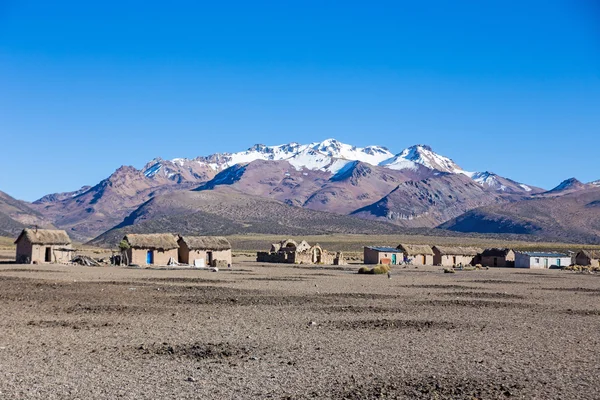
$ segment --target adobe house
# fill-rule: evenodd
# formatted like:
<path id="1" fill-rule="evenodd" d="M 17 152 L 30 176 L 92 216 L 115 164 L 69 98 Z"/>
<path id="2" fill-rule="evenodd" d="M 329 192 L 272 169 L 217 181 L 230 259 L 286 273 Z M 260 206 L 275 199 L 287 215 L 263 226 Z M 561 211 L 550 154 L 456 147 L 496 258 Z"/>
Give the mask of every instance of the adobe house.
<path id="1" fill-rule="evenodd" d="M 296 264 L 313 264 L 336 265 L 343 265 L 345 261 L 342 253 L 332 254 L 325 250 L 318 244 L 311 246 L 304 240 L 298 243 L 291 239 L 287 239 L 280 242 L 272 244 L 269 252 L 257 252 L 257 262 L 287 263 Z"/>
<path id="2" fill-rule="evenodd" d="M 130 248 L 126 250 L 129 264 L 142 265 L 162 265 L 166 266 L 171 258 L 178 261 L 178 245 L 176 236 L 168 233 L 160 234 L 128 234 L 123 239 L 129 244 Z"/>
<path id="3" fill-rule="evenodd" d="M 434 253 L 432 249 L 429 245 L 400 244 L 397 248 L 403 255 L 403 259 L 408 261 L 413 265 L 433 265 L 433 259 Z"/>
<path id="4" fill-rule="evenodd" d="M 179 247 L 178 254 L 180 263 L 194 265 L 201 264 L 201 266 L 222 267 L 228 267 L 232 265 L 232 255 L 230 242 L 225 237 L 197 236 L 180 236 L 177 243 Z M 194 260 L 200 260 L 197 264 Z"/>
<path id="5" fill-rule="evenodd" d="M 600 250 L 583 250 L 578 252 L 575 258 L 575 264 L 583 266 L 591 266 L 596 268 L 600 268 Z"/>
<path id="6" fill-rule="evenodd" d="M 384 247 L 368 246 L 364 248 L 364 264 L 375 264 L 392 265 L 396 265 L 400 264 L 403 260 L 403 256 L 402 252 L 398 249 L 389 247 Z"/>
<path id="7" fill-rule="evenodd" d="M 47 263 L 67 263 L 71 261 L 74 250 L 70 239 L 67 233 L 63 230 L 37 229 L 24 229 L 15 241 L 16 247 L 16 262 L 20 264 Z"/>
<path id="8" fill-rule="evenodd" d="M 559 268 L 571 265 L 571 256 L 562 253 L 550 252 L 515 252 L 515 267 L 518 268 L 546 269 L 555 267 Z"/>
<path id="9" fill-rule="evenodd" d="M 483 251 L 480 255 L 480 265 L 487 267 L 515 267 L 515 253 L 513 250 L 506 248 L 491 248 Z"/>
<path id="10" fill-rule="evenodd" d="M 432 249 L 434 253 L 434 265 L 438 266 L 453 267 L 461 265 L 469 265 L 473 264 L 475 259 L 482 250 L 477 248 L 449 246 L 434 246 Z"/>

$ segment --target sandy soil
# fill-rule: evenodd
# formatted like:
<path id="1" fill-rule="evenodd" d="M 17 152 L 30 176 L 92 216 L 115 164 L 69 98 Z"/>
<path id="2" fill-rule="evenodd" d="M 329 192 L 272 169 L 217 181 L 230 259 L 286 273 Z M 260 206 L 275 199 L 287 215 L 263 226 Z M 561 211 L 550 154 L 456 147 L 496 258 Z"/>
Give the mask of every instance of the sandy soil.
<path id="1" fill-rule="evenodd" d="M 212 273 L 207 271 L 0 265 L 0 399 L 67 399 L 122 398 L 128 399 L 257 398 L 293 399 L 314 398 L 353 399 L 380 398 L 469 399 L 519 398 L 536 399 L 599 399 L 600 353 L 600 276 L 566 272 L 500 269 L 443 274 L 438 267 L 395 269 L 392 277 L 356 275 L 355 269 L 277 266 L 243 262 L 228 270 Z"/>

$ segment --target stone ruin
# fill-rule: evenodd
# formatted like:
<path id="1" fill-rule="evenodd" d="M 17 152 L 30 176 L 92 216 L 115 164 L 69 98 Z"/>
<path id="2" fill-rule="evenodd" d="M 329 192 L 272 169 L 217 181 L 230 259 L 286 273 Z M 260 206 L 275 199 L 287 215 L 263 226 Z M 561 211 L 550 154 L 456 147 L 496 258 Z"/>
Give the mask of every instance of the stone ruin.
<path id="1" fill-rule="evenodd" d="M 342 252 L 334 253 L 330 253 L 325 250 L 318 244 L 312 246 L 303 240 L 299 243 L 291 239 L 288 239 L 272 244 L 269 252 L 257 252 L 257 262 L 300 264 L 325 265 L 345 265 L 346 263 Z"/>

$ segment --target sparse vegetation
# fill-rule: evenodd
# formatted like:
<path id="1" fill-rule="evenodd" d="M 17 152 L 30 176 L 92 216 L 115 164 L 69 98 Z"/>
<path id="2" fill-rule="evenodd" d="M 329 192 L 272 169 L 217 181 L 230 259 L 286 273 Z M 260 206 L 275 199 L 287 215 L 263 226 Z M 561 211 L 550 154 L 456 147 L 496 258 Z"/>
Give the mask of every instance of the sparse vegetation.
<path id="1" fill-rule="evenodd" d="M 590 266 L 573 265 L 571 266 L 563 267 L 562 269 L 566 271 L 587 272 L 600 272 L 600 267 Z"/>
<path id="2" fill-rule="evenodd" d="M 378 265 L 372 268 L 366 267 L 364 266 L 359 269 L 358 274 L 371 274 L 375 275 L 380 274 L 384 274 L 388 273 L 391 269 L 390 266 L 386 265 Z"/>

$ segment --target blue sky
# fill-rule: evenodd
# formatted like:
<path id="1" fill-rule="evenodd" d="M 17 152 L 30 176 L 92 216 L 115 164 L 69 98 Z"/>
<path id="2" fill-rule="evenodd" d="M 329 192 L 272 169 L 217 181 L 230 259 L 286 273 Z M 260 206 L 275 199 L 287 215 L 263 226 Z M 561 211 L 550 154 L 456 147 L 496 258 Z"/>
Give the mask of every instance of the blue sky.
<path id="1" fill-rule="evenodd" d="M 572 175 L 584 181 L 600 180 L 600 8 L 593 0 L 497 1 L 309 1 L 172 1 L 165 3 L 128 0 L 103 2 L 0 0 L 0 190 L 29 201 L 51 192 L 68 191 L 102 180 L 122 164 L 140 167 L 153 158 L 192 157 L 225 151 L 241 151 L 256 143 L 273 144 L 316 141 L 332 137 L 354 145 L 380 144 L 396 152 L 420 142 L 451 158 L 467 170 L 489 170 L 525 183 L 549 188 Z"/>

